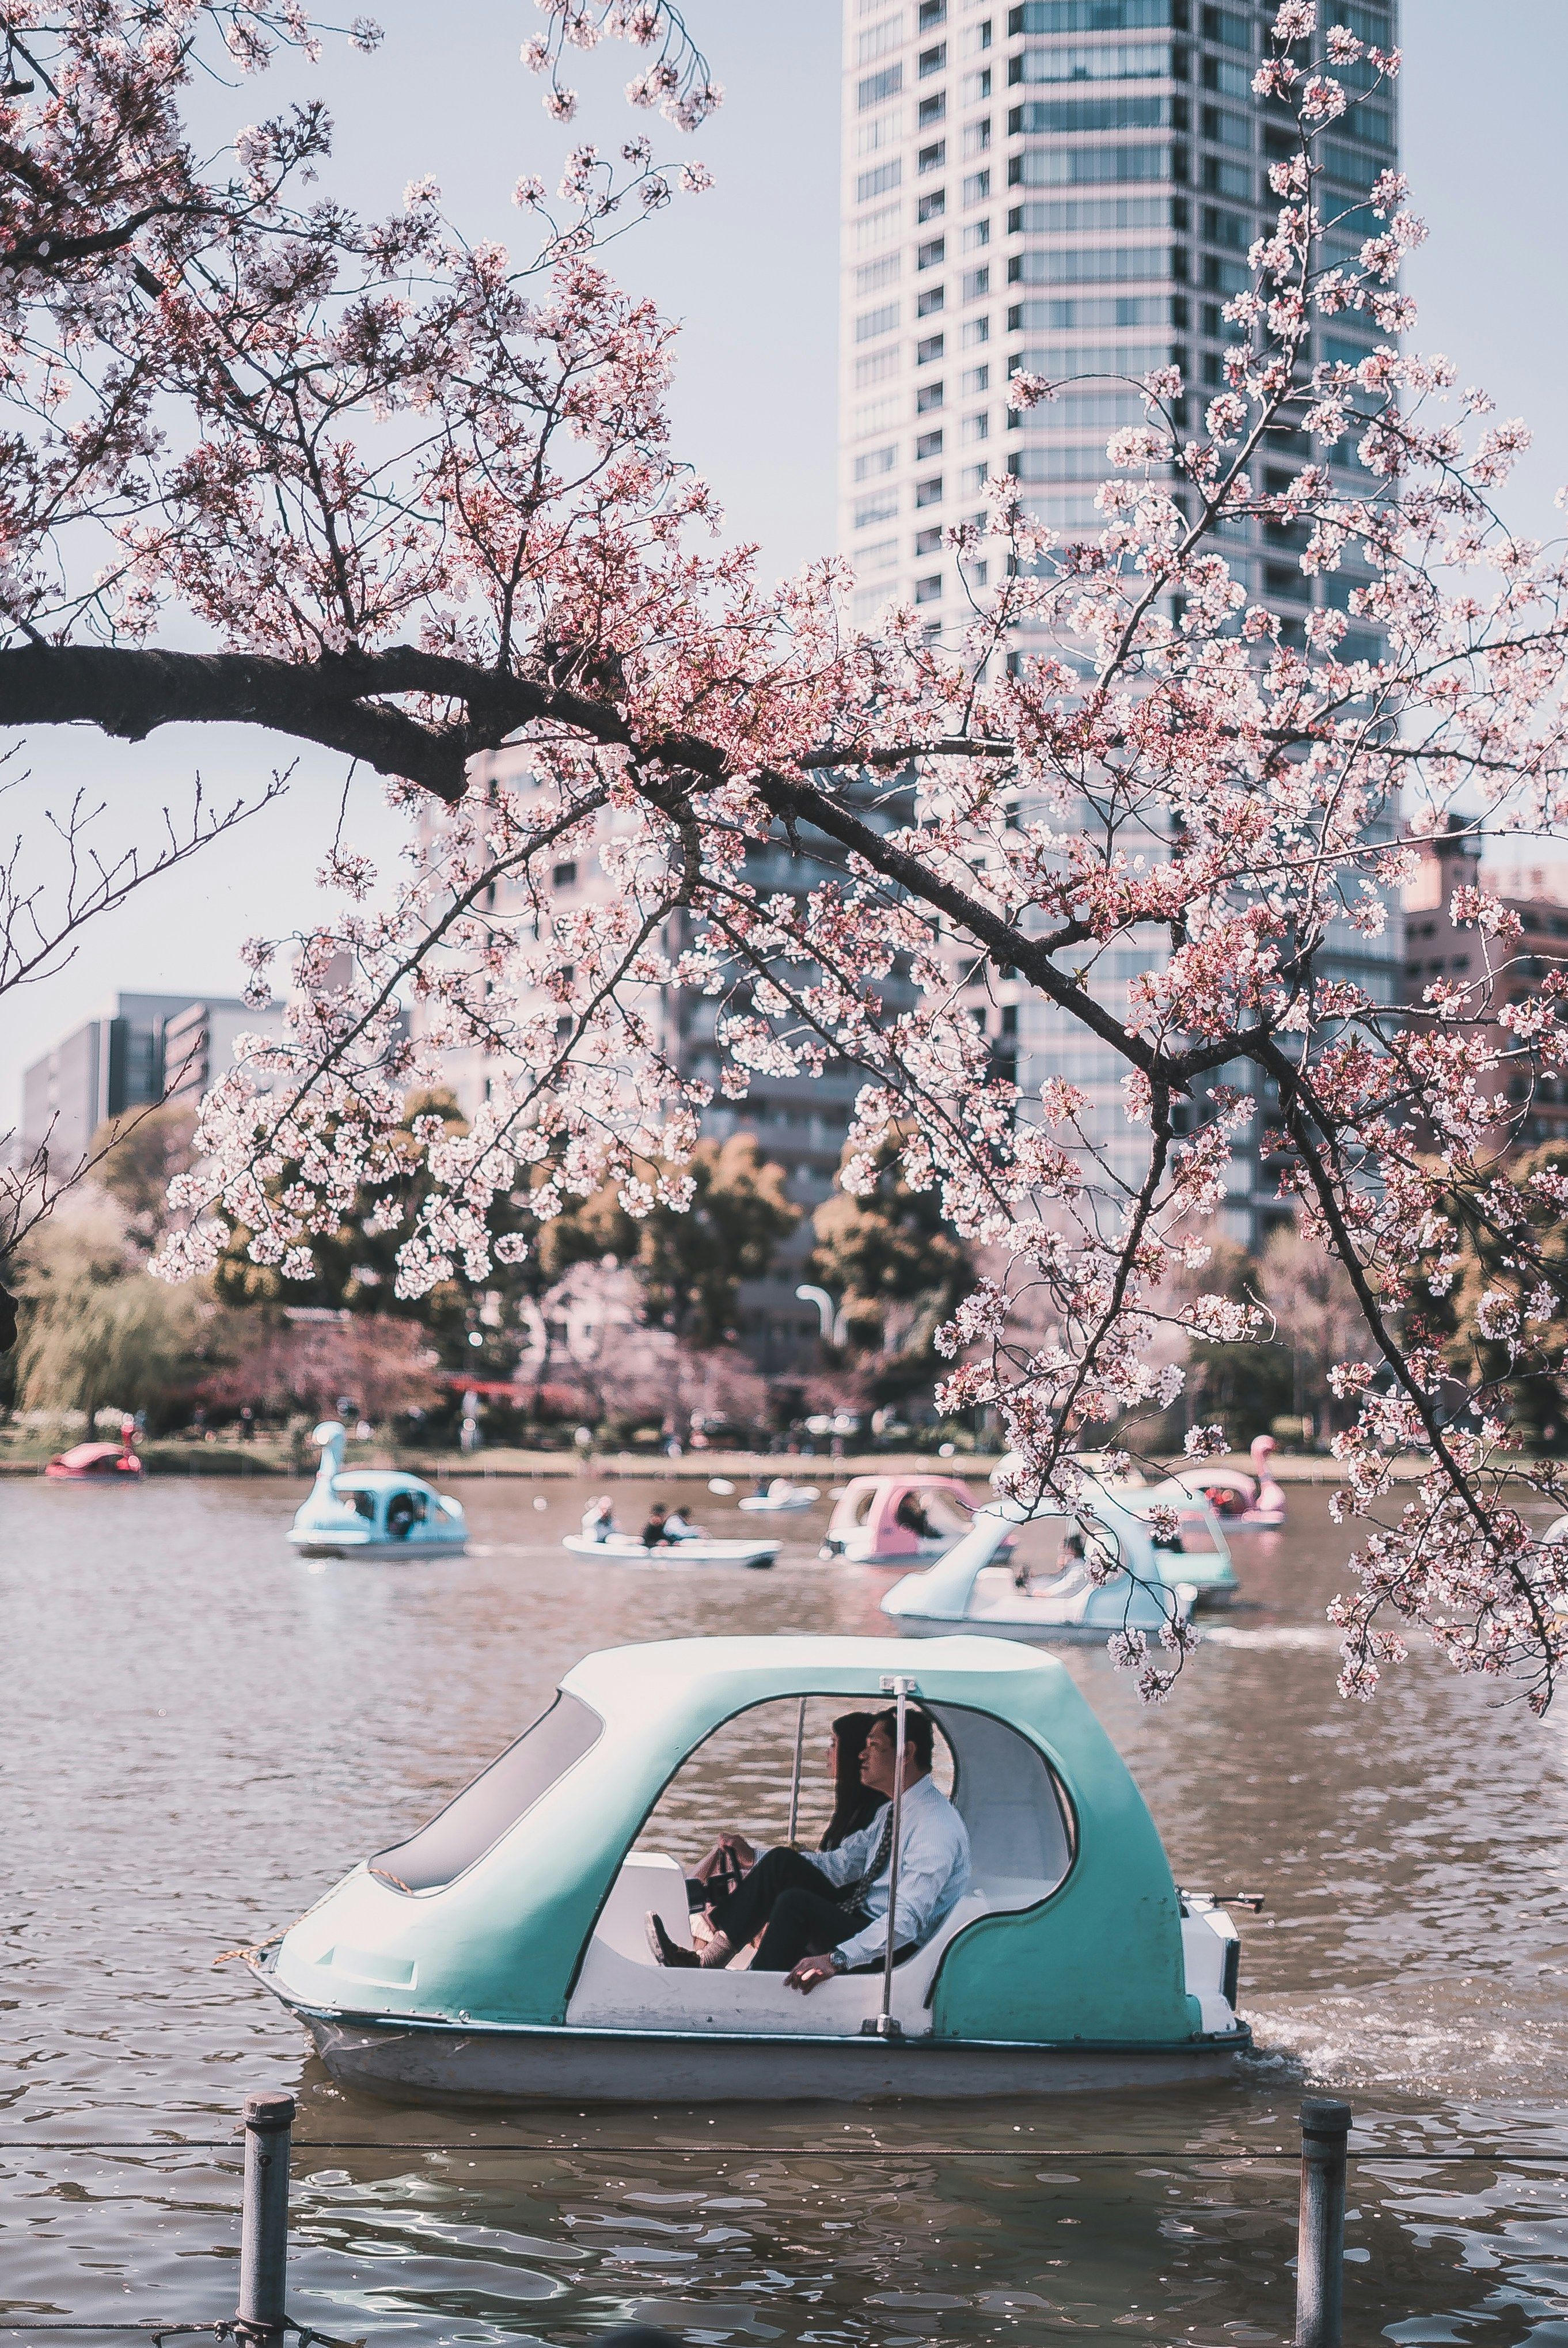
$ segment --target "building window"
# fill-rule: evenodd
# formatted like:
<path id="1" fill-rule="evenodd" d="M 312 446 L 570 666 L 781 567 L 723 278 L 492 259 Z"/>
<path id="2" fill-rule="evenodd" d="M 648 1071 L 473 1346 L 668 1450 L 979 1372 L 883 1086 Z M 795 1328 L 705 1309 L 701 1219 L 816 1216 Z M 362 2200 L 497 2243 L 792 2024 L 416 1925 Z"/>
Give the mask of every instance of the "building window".
<path id="1" fill-rule="evenodd" d="M 963 151 L 965 158 L 970 159 L 988 151 L 991 144 L 991 124 L 988 117 L 966 125 L 963 136 Z"/>
<path id="2" fill-rule="evenodd" d="M 879 477 L 893 469 L 897 450 L 892 444 L 861 454 L 854 459 L 853 474 L 856 483 Z"/>
<path id="3" fill-rule="evenodd" d="M 942 407 L 944 404 L 944 385 L 941 379 L 917 386 L 915 404 L 916 414 L 930 412 Z"/>
<path id="4" fill-rule="evenodd" d="M 940 551 L 942 540 L 942 527 L 938 525 L 924 528 L 916 533 L 914 543 L 914 552 L 917 559 Z"/>
<path id="5" fill-rule="evenodd" d="M 858 503 L 854 509 L 853 526 L 856 530 L 893 520 L 898 512 L 898 497 L 895 488 L 879 490 L 873 497 Z"/>
<path id="6" fill-rule="evenodd" d="M 916 581 L 914 588 L 914 601 L 917 606 L 940 602 L 942 592 L 942 579 L 940 573 L 925 576 Z"/>
<path id="7" fill-rule="evenodd" d="M 872 262 L 859 266 L 855 271 L 854 288 L 857 296 L 864 297 L 894 282 L 901 273 L 902 254 L 893 251 Z"/>
<path id="8" fill-rule="evenodd" d="M 915 456 L 917 463 L 926 461 L 943 455 L 944 433 L 940 427 L 918 436 L 915 446 Z"/>
<path id="9" fill-rule="evenodd" d="M 942 502 L 943 486 L 942 479 L 939 475 L 916 485 L 914 502 L 916 510 Z"/>
<path id="10" fill-rule="evenodd" d="M 896 158 L 859 175 L 856 185 L 856 202 L 864 202 L 900 186 L 902 182 L 902 158 Z"/>
<path id="11" fill-rule="evenodd" d="M 941 264 L 945 257 L 945 237 L 939 235 L 920 245 L 916 253 L 917 271 L 922 271 Z"/>
<path id="12" fill-rule="evenodd" d="M 990 272 L 988 263 L 965 273 L 963 279 L 963 301 L 966 304 L 986 297 L 990 290 Z"/>
<path id="13" fill-rule="evenodd" d="M 1227 58 L 1204 57 L 1202 68 L 1203 88 L 1233 99 L 1245 101 L 1251 94 L 1250 68 Z"/>
<path id="14" fill-rule="evenodd" d="M 867 341 L 896 328 L 899 323 L 899 305 L 896 301 L 862 314 L 856 320 L 855 335 L 857 342 Z"/>
<path id="15" fill-rule="evenodd" d="M 989 367 L 987 363 L 965 370 L 960 389 L 965 396 L 984 394 L 989 387 Z"/>
<path id="16" fill-rule="evenodd" d="M 987 475 L 987 467 L 983 462 L 965 469 L 960 478 L 960 487 L 965 493 L 976 492 L 984 489 Z"/>
<path id="17" fill-rule="evenodd" d="M 945 118 L 945 93 L 937 93 L 922 100 L 917 110 L 917 129 L 923 131 Z"/>
<path id="18" fill-rule="evenodd" d="M 899 62 L 861 80 L 857 89 L 857 110 L 863 112 L 900 93 L 903 87 L 903 66 Z"/>
<path id="19" fill-rule="evenodd" d="M 923 339 L 916 345 L 916 367 L 940 361 L 944 355 L 944 335 L 939 333 Z"/>
<path id="20" fill-rule="evenodd" d="M 964 441 L 968 444 L 977 443 L 988 438 L 989 426 L 988 412 L 981 411 L 965 417 L 962 429 Z"/>
<path id="21" fill-rule="evenodd" d="M 916 214 L 916 225 L 923 225 L 932 219 L 943 215 L 945 208 L 945 193 L 944 190 L 936 190 L 920 198 L 917 202 Z"/>
<path id="22" fill-rule="evenodd" d="M 1206 191 L 1243 201 L 1251 201 L 1253 191 L 1251 168 L 1223 157 L 1210 155 L 1202 159 L 1202 184 Z"/>
<path id="23" fill-rule="evenodd" d="M 917 151 L 917 174 L 922 175 L 944 168 L 945 160 L 945 140 L 939 140 L 931 145 L 921 149 Z"/>
<path id="24" fill-rule="evenodd" d="M 961 102 L 965 108 L 988 101 L 992 95 L 992 69 L 988 66 L 981 70 L 965 75 L 962 83 Z"/>
<path id="25" fill-rule="evenodd" d="M 917 34 L 923 34 L 947 19 L 947 0 L 921 0 L 917 18 Z"/>
<path id="26" fill-rule="evenodd" d="M 925 79 L 944 69 L 947 57 L 946 43 L 943 41 L 919 53 L 918 60 L 918 78 Z"/>
<path id="27" fill-rule="evenodd" d="M 965 210 L 977 203 L 987 201 L 990 195 L 991 180 L 989 169 L 987 168 L 965 177 L 963 183 L 963 203 Z"/>
<path id="28" fill-rule="evenodd" d="M 577 864 L 573 860 L 554 864 L 552 875 L 552 886 L 557 889 L 565 888 L 575 884 L 578 875 Z"/>
<path id="29" fill-rule="evenodd" d="M 963 250 L 966 252 L 984 248 L 989 244 L 991 232 L 989 218 L 983 218 L 965 226 L 963 232 L 962 242 Z"/>
<path id="30" fill-rule="evenodd" d="M 863 389 L 874 384 L 885 381 L 899 371 L 901 355 L 899 346 L 895 345 L 856 360 L 854 380 L 856 389 Z"/>
<path id="31" fill-rule="evenodd" d="M 915 305 L 916 318 L 924 317 L 941 311 L 944 308 L 944 288 L 941 285 L 925 289 L 918 294 Z"/>
<path id="32" fill-rule="evenodd" d="M 961 342 L 964 348 L 972 348 L 988 342 L 990 331 L 988 316 L 983 316 L 965 320 L 961 332 Z"/>

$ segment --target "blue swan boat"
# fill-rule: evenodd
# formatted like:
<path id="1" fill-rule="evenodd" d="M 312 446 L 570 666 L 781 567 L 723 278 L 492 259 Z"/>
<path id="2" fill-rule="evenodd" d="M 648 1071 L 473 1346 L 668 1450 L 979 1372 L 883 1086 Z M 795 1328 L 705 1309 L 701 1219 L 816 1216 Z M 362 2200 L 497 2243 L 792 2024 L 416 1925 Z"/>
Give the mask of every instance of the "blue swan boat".
<path id="1" fill-rule="evenodd" d="M 318 1424 L 312 1436 L 323 1453 L 316 1477 L 286 1536 L 297 1551 L 304 1556 L 403 1560 L 464 1553 L 469 1532 L 464 1512 L 458 1501 L 438 1494 L 426 1481 L 403 1470 L 344 1469 L 346 1428 L 336 1420 Z"/>
<path id="2" fill-rule="evenodd" d="M 304 2022 L 331 2073 L 346 2084 L 401 2097 L 587 2103 L 995 2097 L 1212 2078 L 1252 2042 L 1236 2009 L 1238 1936 L 1221 1906 L 1177 1889 L 1154 1823 L 1127 1766 L 1059 1659 L 1018 1644 L 960 1635 L 913 1649 L 891 1638 L 752 1636 L 670 1641 L 604 1650 L 575 1664 L 533 1725 L 426 1826 L 358 1865 L 273 1945 L 247 1952 L 253 1973 Z M 665 1969 L 650 1957 L 645 1919 L 653 1912 L 682 1945 L 692 1946 L 685 1867 L 658 1842 L 677 1833 L 653 1814 L 675 1775 L 717 1730 L 743 1721 L 748 1749 L 779 1756 L 779 1821 L 791 1743 L 790 1838 L 799 1815 L 801 1750 L 844 1704 L 887 1704 L 891 1694 L 923 1705 L 937 1727 L 937 1772 L 965 1822 L 972 1851 L 971 1887 L 932 1935 L 894 1967 L 825 1980 L 808 1998 L 750 1969 Z"/>

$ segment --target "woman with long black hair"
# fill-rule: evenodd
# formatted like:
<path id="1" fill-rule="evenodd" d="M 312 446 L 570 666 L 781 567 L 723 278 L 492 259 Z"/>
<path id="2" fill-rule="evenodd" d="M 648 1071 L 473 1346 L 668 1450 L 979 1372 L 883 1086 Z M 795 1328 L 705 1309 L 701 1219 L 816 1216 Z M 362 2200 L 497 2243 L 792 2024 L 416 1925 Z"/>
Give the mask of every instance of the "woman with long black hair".
<path id="1" fill-rule="evenodd" d="M 847 1837 L 869 1824 L 884 1807 L 889 1797 L 864 1785 L 860 1772 L 867 1737 L 876 1715 L 869 1712 L 853 1712 L 840 1716 L 832 1722 L 829 1749 L 829 1772 L 835 1787 L 835 1808 L 819 1844 L 819 1849 L 832 1850 L 840 1848 Z"/>

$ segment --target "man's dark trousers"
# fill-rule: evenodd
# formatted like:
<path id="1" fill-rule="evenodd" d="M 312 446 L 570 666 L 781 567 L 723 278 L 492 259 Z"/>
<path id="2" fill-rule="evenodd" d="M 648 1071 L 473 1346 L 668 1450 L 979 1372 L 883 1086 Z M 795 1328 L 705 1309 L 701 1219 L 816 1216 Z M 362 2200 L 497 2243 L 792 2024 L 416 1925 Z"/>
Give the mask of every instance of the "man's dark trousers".
<path id="1" fill-rule="evenodd" d="M 738 1951 L 762 1931 L 762 1940 L 750 1966 L 753 1971 L 788 1972 L 806 1954 L 823 1954 L 864 1928 L 870 1920 L 863 1908 L 842 1905 L 828 1878 L 804 1854 L 785 1846 L 769 1849 L 734 1892 L 714 1903 L 710 1912 L 714 1925 Z"/>

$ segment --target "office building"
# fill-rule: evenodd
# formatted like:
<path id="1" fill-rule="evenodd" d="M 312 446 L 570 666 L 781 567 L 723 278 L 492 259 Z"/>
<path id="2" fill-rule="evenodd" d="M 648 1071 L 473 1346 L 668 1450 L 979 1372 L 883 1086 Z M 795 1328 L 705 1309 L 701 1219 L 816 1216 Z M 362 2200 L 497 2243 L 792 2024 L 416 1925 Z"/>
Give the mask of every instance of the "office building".
<path id="1" fill-rule="evenodd" d="M 232 1063 L 234 1039 L 242 1032 L 281 1032 L 281 1004 L 253 1010 L 239 999 L 194 1000 L 190 994 L 119 994 L 108 1011 L 85 1023 L 29 1066 L 24 1074 L 22 1141 L 28 1151 L 46 1142 L 57 1169 L 79 1162 L 103 1124 L 128 1112 L 173 1097 L 195 1106 L 212 1081 Z"/>
<path id="2" fill-rule="evenodd" d="M 986 475 L 1003 471 L 1026 485 L 1029 511 L 1054 529 L 1089 534 L 1101 525 L 1094 500 L 1111 430 L 1144 421 L 1136 379 L 1173 362 L 1189 387 L 1182 420 L 1196 428 L 1238 332 L 1222 319 L 1224 301 L 1251 283 L 1247 250 L 1278 209 L 1265 170 L 1296 149 L 1294 118 L 1252 90 L 1274 6 L 1177 0 L 846 0 L 843 26 L 840 545 L 855 566 L 854 618 L 869 626 L 891 598 L 913 605 L 934 637 L 957 629 L 968 611 L 956 558 L 942 545 L 945 527 L 984 515 Z M 1026 989 L 1001 982 L 983 1007 L 1003 1066 L 1016 1070 L 1026 1097 L 1047 1075 L 1065 1076 L 1088 1090 L 1118 1175 L 1135 1174 L 1145 1142 L 1120 1117 L 1120 1062 Z M 1366 67 L 1335 67 L 1354 101 L 1320 142 L 1322 211 L 1345 215 L 1325 240 L 1325 263 L 1353 260 L 1375 222 L 1365 195 L 1398 156 L 1394 107 Z M 1286 640 L 1301 644 L 1314 597 L 1346 609 L 1357 566 L 1312 581 L 1299 570 L 1305 528 L 1229 526 L 1223 548 L 1249 595 L 1280 613 Z M 1393 999 L 1401 952 L 1397 914 L 1385 938 L 1370 942 L 1337 923 L 1324 974 L 1356 979 L 1380 1000 Z M 1254 1150 L 1241 1154 L 1224 1229 L 1248 1245 L 1287 1212 Z M 1102 958 L 1097 981 L 1108 1006 L 1122 1009 L 1132 977 L 1159 962 L 1162 943 L 1154 931 Z M 1353 314 L 1315 329 L 1313 357 L 1357 362 L 1378 337 Z M 1056 401 L 1021 414 L 1009 411 L 1006 385 L 1018 368 L 1071 384 Z M 1311 450 L 1304 435 L 1282 433 L 1260 469 L 1264 489 L 1283 489 Z M 1381 47 L 1398 41 L 1394 9 L 1357 4 L 1329 13 Z M 1352 433 L 1333 454 L 1353 481 L 1359 473 Z M 1352 628 L 1348 656 L 1381 649 L 1373 632 Z M 968 568 L 982 589 L 991 555 Z"/>

